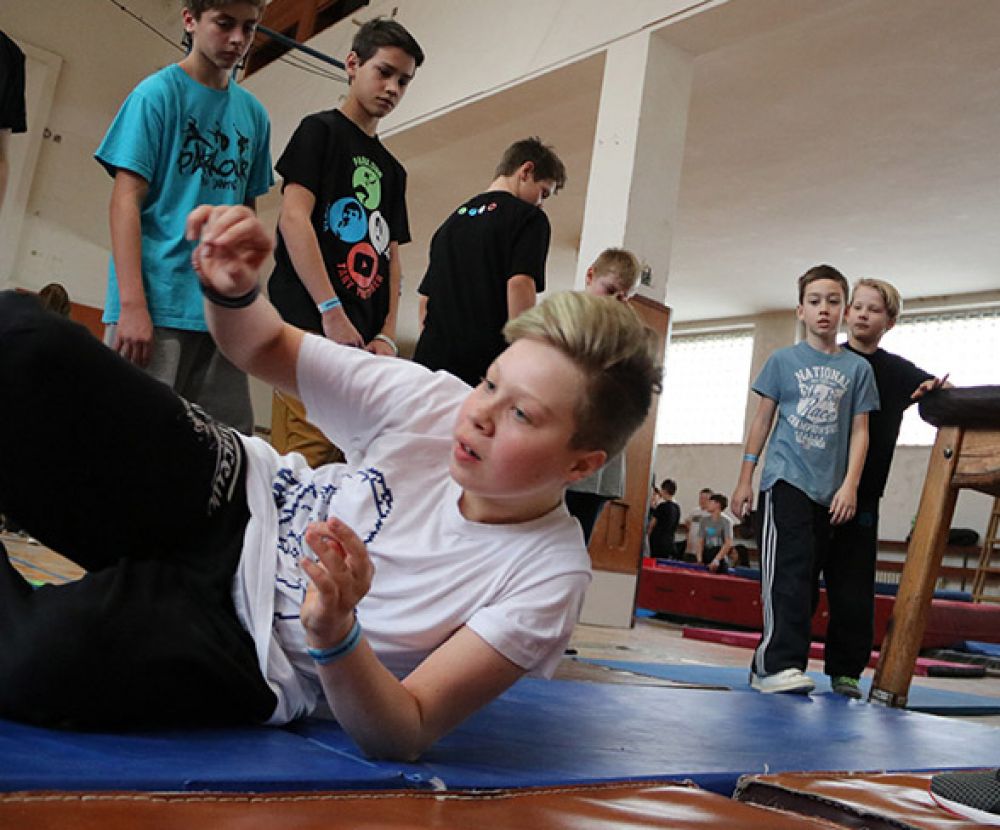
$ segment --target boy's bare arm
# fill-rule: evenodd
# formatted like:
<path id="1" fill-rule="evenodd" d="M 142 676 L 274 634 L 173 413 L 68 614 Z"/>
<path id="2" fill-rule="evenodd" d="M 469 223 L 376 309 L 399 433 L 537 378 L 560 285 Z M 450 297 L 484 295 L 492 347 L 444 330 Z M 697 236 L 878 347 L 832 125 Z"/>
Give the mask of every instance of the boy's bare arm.
<path id="1" fill-rule="evenodd" d="M 260 268 L 272 249 L 274 241 L 257 217 L 245 206 L 204 206 L 192 210 L 187 219 L 186 235 L 188 239 L 200 241 L 191 258 L 201 281 L 217 294 L 227 298 L 242 298 L 257 288 Z M 298 355 L 304 335 L 302 331 L 282 321 L 276 310 L 261 294 L 243 307 L 227 307 L 205 300 L 205 312 L 210 332 L 227 358 L 239 368 L 292 395 L 298 396 L 296 373 Z"/>
<path id="2" fill-rule="evenodd" d="M 127 170 L 118 169 L 115 176 L 109 208 L 111 243 L 121 307 L 113 348 L 126 359 L 142 367 L 148 365 L 152 353 L 153 327 L 142 277 L 141 209 L 148 193 L 149 184 L 142 176 Z"/>
<path id="3" fill-rule="evenodd" d="M 285 183 L 278 225 L 294 269 L 313 301 L 317 305 L 335 296 L 311 219 L 312 211 L 315 205 L 315 195 L 303 186 L 293 183 Z M 342 307 L 336 307 L 322 314 L 323 331 L 326 337 L 344 345 L 360 347 L 364 345 L 360 335 L 347 316 Z"/>
<path id="4" fill-rule="evenodd" d="M 363 638 L 351 652 L 317 668 L 326 699 L 337 719 L 365 753 L 371 756 L 413 761 L 435 741 L 518 680 L 525 671 L 500 654 L 466 626 L 461 628 L 426 658 L 408 677 L 401 681 L 386 669 Z M 318 649 L 336 648 L 349 635 L 354 624 L 354 608 L 368 590 L 373 570 L 364 544 L 351 529 L 334 518 L 308 527 L 305 540 L 320 561 L 302 560 L 311 581 L 301 615 L 309 646 Z"/>
<path id="5" fill-rule="evenodd" d="M 524 274 L 517 274 L 507 281 L 508 320 L 513 320 L 522 313 L 535 305 L 537 296 L 534 278 Z"/>
<path id="6" fill-rule="evenodd" d="M 750 428 L 745 446 L 745 455 L 759 457 L 764 447 L 771 430 L 777 408 L 777 401 L 763 395 L 759 401 L 757 410 Z M 732 497 L 732 511 L 737 518 L 742 519 L 752 506 L 753 498 L 752 485 L 754 472 L 757 462 L 743 458 L 737 485 Z"/>
<path id="7" fill-rule="evenodd" d="M 857 489 L 864 466 L 868 447 L 868 412 L 856 414 L 852 420 L 847 471 L 841 486 L 835 494 L 829 509 L 831 524 L 838 525 L 848 521 L 855 515 L 857 500 Z"/>
<path id="8" fill-rule="evenodd" d="M 380 333 L 395 344 L 399 302 L 401 294 L 402 272 L 398 242 L 392 241 L 389 247 L 390 266 L 389 305 L 388 312 Z M 382 339 L 373 339 L 368 345 L 368 350 L 373 353 L 391 356 L 398 356 L 398 352 Z"/>

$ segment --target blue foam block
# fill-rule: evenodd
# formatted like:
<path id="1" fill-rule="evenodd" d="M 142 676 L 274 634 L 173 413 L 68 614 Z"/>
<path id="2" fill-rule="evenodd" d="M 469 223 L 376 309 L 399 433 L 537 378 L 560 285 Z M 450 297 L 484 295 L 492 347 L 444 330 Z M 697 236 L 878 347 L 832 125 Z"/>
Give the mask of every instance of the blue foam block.
<path id="1" fill-rule="evenodd" d="M 309 720 L 287 729 L 256 728 L 111 735 L 44 730 L 0 721 L 0 790 L 218 790 L 229 791 L 338 790 L 392 788 L 503 788 L 630 780 L 692 780 L 703 787 L 729 796 L 741 774 L 798 770 L 922 770 L 995 765 L 1000 753 L 1000 729 L 820 696 L 800 697 L 751 695 L 660 687 L 526 679 L 468 720 L 415 764 L 368 761 L 335 723 Z"/>
<path id="2" fill-rule="evenodd" d="M 734 691 L 758 694 L 748 686 L 749 668 L 742 668 L 689 664 L 666 664 L 579 658 L 581 661 L 677 682 L 726 687 Z M 912 683 L 909 690 L 907 708 L 912 711 L 933 714 L 972 716 L 1000 715 L 1000 698 L 938 689 Z M 807 672 L 818 686 L 814 696 L 827 696 L 843 701 L 843 697 L 833 694 L 829 687 L 829 679 L 819 672 Z M 864 675 L 861 679 L 861 689 L 867 695 L 871 686 L 871 678 Z"/>

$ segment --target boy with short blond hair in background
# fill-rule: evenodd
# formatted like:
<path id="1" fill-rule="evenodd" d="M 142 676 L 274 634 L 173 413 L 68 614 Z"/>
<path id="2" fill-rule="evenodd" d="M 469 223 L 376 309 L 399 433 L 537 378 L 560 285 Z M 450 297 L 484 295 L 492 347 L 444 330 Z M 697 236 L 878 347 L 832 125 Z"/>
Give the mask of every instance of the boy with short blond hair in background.
<path id="1" fill-rule="evenodd" d="M 566 501 L 569 511 L 580 522 L 585 541 L 589 542 L 593 529 L 605 505 L 609 500 L 622 498 L 624 494 L 626 470 L 624 451 L 607 460 L 606 464 L 594 474 L 571 485 L 566 491 Z M 585 292 L 593 296 L 605 297 L 624 302 L 632 295 L 639 278 L 641 267 L 639 260 L 633 253 L 623 248 L 611 247 L 601 252 L 587 270 L 585 278 Z"/>
<path id="2" fill-rule="evenodd" d="M 878 347 L 881 339 L 896 323 L 901 310 L 900 295 L 894 286 L 882 280 L 866 278 L 856 282 L 845 319 L 849 336 L 844 348 L 868 361 L 873 372 L 880 400 L 880 410 L 870 413 L 868 451 L 858 488 L 856 513 L 850 520 L 834 528 L 832 544 L 822 565 L 830 614 L 824 648 L 825 668 L 834 692 L 855 699 L 862 697 L 859 679 L 869 660 L 874 631 L 874 588 L 878 541 L 879 504 L 885 488 L 904 412 L 914 402 L 928 392 L 947 384 L 901 357 Z"/>
<path id="3" fill-rule="evenodd" d="M 198 204 L 249 205 L 272 186 L 269 118 L 261 103 L 233 80 L 232 73 L 250 48 L 266 0 L 184 0 L 183 23 L 190 50 L 186 57 L 144 79 L 127 98 L 94 156 L 114 178 L 110 205 L 111 257 L 104 315 L 107 345 L 215 417 L 248 435 L 254 430 L 247 378 L 218 351 L 207 330 L 197 279 L 191 267 L 191 247 L 184 237 L 186 214 Z"/>
<path id="4" fill-rule="evenodd" d="M 842 273 L 828 265 L 814 266 L 799 278 L 798 318 L 805 326 L 805 339 L 772 354 L 751 388 L 762 397 L 749 431 L 739 481 L 732 500 L 734 514 L 741 520 L 753 505 L 752 480 L 759 456 L 767 442 L 768 452 L 760 483 L 762 527 L 761 551 L 763 632 L 753 658 L 750 687 L 762 692 L 810 693 L 816 685 L 805 673 L 811 641 L 811 623 L 820 567 L 826 556 L 832 527 L 850 520 L 855 512 L 858 486 L 867 450 L 868 414 L 880 405 L 872 371 L 865 360 L 838 345 L 837 336 L 850 288 Z"/>
<path id="5" fill-rule="evenodd" d="M 376 136 L 380 120 L 397 107 L 425 56 L 415 38 L 396 20 L 377 18 L 359 27 L 345 62 L 349 83 L 347 98 L 336 108 L 311 114 L 301 121 L 275 168 L 284 180 L 274 268 L 268 284 L 270 298 L 285 321 L 334 341 L 384 355 L 399 355 L 395 340 L 401 280 L 399 246 L 411 241 L 406 204 L 406 171 Z M 272 444 L 281 452 L 300 451 L 312 467 L 344 459 L 341 451 L 308 418 L 301 400 L 277 390 L 272 401 Z"/>

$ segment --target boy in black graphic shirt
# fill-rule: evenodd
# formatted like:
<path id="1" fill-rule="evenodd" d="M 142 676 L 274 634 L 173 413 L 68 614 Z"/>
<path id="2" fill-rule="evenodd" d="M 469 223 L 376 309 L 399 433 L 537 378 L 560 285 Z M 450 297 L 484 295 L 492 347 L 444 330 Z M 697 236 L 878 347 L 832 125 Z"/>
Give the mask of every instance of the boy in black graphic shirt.
<path id="1" fill-rule="evenodd" d="M 501 332 L 506 322 L 535 304 L 536 295 L 545 288 L 545 267 L 550 235 L 549 221 L 541 209 L 542 202 L 566 184 L 565 167 L 552 149 L 533 137 L 512 144 L 504 153 L 489 189 L 460 205 L 439 228 L 432 239 L 428 270 L 419 288 L 422 328 L 413 359 L 433 370 L 444 369 L 476 387 L 494 359 L 506 346 Z"/>
<path id="2" fill-rule="evenodd" d="M 360 27 L 345 62 L 350 83 L 348 97 L 339 108 L 313 114 L 303 119 L 275 167 L 284 180 L 274 269 L 268 284 L 270 298 L 285 321 L 342 344 L 363 347 L 376 354 L 396 355 L 395 333 L 401 275 L 398 246 L 411 240 L 405 203 L 406 171 L 381 143 L 375 133 L 380 119 L 393 110 L 425 57 L 415 39 L 396 21 L 375 19 Z M 281 452 L 301 451 L 312 467 L 343 459 L 341 452 L 308 420 L 300 400 L 275 392 L 272 419 L 272 444 Z"/>

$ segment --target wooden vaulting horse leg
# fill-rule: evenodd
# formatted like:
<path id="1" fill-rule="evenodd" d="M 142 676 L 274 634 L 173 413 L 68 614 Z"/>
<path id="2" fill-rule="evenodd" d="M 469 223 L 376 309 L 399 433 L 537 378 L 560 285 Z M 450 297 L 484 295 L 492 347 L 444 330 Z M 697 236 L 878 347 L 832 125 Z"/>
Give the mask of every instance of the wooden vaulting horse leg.
<path id="1" fill-rule="evenodd" d="M 952 519 L 959 489 L 967 488 L 1000 497 L 1000 385 L 938 390 L 920 402 L 920 417 L 939 428 L 932 452 L 897 597 L 882 645 L 869 698 L 873 702 L 898 707 L 905 705 Z"/>

